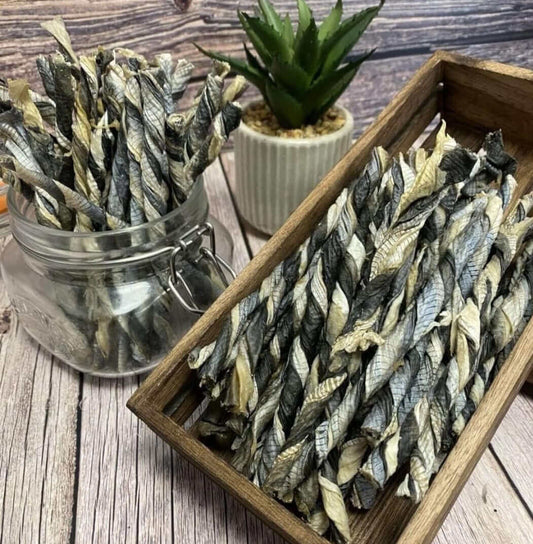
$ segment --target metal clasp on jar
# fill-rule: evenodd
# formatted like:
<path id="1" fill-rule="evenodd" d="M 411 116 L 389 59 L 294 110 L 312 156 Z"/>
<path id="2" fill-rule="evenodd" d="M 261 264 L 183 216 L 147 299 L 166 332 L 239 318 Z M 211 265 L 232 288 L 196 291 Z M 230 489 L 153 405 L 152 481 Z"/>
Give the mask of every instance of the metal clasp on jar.
<path id="1" fill-rule="evenodd" d="M 216 248 L 215 233 L 212 224 L 208 222 L 197 225 L 183 235 L 178 241 L 177 246 L 173 249 L 170 259 L 170 272 L 168 282 L 170 289 L 183 307 L 189 311 L 196 314 L 202 314 L 206 311 L 202 309 L 196 304 L 190 287 L 177 265 L 180 255 L 187 251 L 189 247 L 196 243 L 204 237 L 207 237 L 209 241 L 209 247 L 201 246 L 199 250 L 199 257 L 194 261 L 196 265 L 203 259 L 207 259 L 214 267 L 222 282 L 226 288 L 229 284 L 227 274 L 234 280 L 236 275 L 232 268 L 221 256 L 216 254 Z M 181 286 L 186 295 L 184 297 L 177 288 Z"/>

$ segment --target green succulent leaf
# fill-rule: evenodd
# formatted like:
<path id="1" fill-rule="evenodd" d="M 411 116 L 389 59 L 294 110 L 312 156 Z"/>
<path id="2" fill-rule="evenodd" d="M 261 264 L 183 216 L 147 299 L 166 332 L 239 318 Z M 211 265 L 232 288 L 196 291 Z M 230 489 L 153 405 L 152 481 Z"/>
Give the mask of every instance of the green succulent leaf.
<path id="1" fill-rule="evenodd" d="M 295 46 L 295 62 L 299 64 L 306 72 L 312 76 L 314 76 L 320 61 L 318 37 L 318 30 L 316 26 L 315 20 L 311 18 L 307 27 L 301 35 L 296 41 Z"/>
<path id="2" fill-rule="evenodd" d="M 269 80 L 266 85 L 266 95 L 268 104 L 278 120 L 281 126 L 285 128 L 296 128 L 302 126 L 305 121 L 305 114 L 301 102 L 295 98 L 289 93 L 278 87 Z"/>
<path id="3" fill-rule="evenodd" d="M 257 58 L 249 49 L 243 41 L 243 46 L 246 56 L 247 61 L 250 67 L 261 74 L 261 76 L 268 79 L 269 77 L 269 73 L 267 69 L 263 67 L 263 66 Z"/>
<path id="4" fill-rule="evenodd" d="M 336 69 L 341 63 L 357 42 L 370 23 L 379 12 L 381 5 L 369 8 L 362 11 L 343 22 L 324 44 L 324 54 L 322 72 L 323 74 Z"/>
<path id="5" fill-rule="evenodd" d="M 311 87 L 306 95 L 304 103 L 304 108 L 308 116 L 309 122 L 314 123 L 335 103 L 353 79 L 363 62 L 369 58 L 374 51 L 362 55 L 355 60 L 334 71 L 324 75 Z"/>
<path id="6" fill-rule="evenodd" d="M 296 39 L 297 41 L 307 28 L 310 22 L 313 17 L 312 11 L 311 10 L 304 0 L 297 0 L 299 18 Z"/>
<path id="7" fill-rule="evenodd" d="M 289 63 L 277 58 L 274 58 L 271 67 L 271 72 L 275 82 L 280 84 L 285 89 L 291 93 L 296 98 L 301 98 L 304 96 L 310 85 L 313 77 L 308 73 L 297 63 Z"/>
<path id="8" fill-rule="evenodd" d="M 281 18 L 269 0 L 259 0 L 259 7 L 263 15 L 264 19 L 276 32 L 281 34 L 283 30 L 283 22 Z"/>
<path id="9" fill-rule="evenodd" d="M 294 43 L 294 32 L 291 20 L 287 13 L 283 21 L 283 26 L 282 35 L 289 48 L 292 48 Z"/>
<path id="10" fill-rule="evenodd" d="M 334 6 L 329 14 L 319 27 L 318 35 L 319 41 L 323 42 L 338 28 L 342 17 L 343 9 L 342 0 L 337 0 L 336 6 Z"/>
<path id="11" fill-rule="evenodd" d="M 268 77 L 268 72 L 265 70 L 257 63 L 257 67 L 242 60 L 233 58 L 219 53 L 203 49 L 202 47 L 195 43 L 194 45 L 204 54 L 210 58 L 224 62 L 227 62 L 231 67 L 234 72 L 243 76 L 254 85 L 262 92 L 264 92 L 265 86 L 265 76 Z"/>
<path id="12" fill-rule="evenodd" d="M 240 14 L 242 24 L 253 45 L 265 64 L 269 67 L 273 57 L 278 56 L 285 60 L 289 60 L 290 56 L 290 52 L 288 46 L 283 40 L 281 35 L 277 33 L 264 21 L 256 17 L 252 17 L 242 12 Z"/>
<path id="13" fill-rule="evenodd" d="M 272 59 L 271 54 L 259 38 L 252 29 L 247 20 L 244 13 L 239 11 L 238 16 L 242 26 L 249 39 L 253 45 L 256 51 L 267 67 L 270 65 Z"/>

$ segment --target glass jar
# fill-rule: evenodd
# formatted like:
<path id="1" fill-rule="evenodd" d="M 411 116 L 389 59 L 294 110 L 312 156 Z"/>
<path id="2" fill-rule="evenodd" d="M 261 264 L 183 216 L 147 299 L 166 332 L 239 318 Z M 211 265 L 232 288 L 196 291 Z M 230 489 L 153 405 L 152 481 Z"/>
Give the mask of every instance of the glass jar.
<path id="1" fill-rule="evenodd" d="M 38 224 L 34 219 L 33 207 L 20 195 L 11 190 L 8 195 L 13 240 L 8 243 L 2 255 L 2 271 L 8 294 L 22 324 L 29 334 L 53 354 L 78 370 L 100 376 L 125 376 L 144 372 L 154 367 L 170 350 L 204 310 L 212 303 L 227 283 L 222 269 L 227 267 L 225 259 L 231 260 L 232 244 L 228 232 L 219 224 L 215 225 L 216 234 L 208 221 L 208 203 L 202 180 L 198 179 L 187 201 L 178 208 L 161 218 L 142 225 L 121 230 L 93 233 L 76 233 L 52 229 Z"/>

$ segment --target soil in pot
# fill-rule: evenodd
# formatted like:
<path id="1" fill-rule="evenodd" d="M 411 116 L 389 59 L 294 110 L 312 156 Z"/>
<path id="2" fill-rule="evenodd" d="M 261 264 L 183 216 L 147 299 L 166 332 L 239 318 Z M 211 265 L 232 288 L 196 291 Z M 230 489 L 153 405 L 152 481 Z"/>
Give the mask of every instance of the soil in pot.
<path id="1" fill-rule="evenodd" d="M 297 129 L 288 129 L 281 127 L 277 119 L 267 105 L 263 102 L 259 102 L 250 105 L 244 113 L 243 119 L 247 126 L 260 133 L 271 136 L 276 136 L 291 139 L 314 138 L 335 132 L 343 127 L 346 121 L 341 109 L 334 106 L 324 113 L 315 125 L 306 125 Z"/>

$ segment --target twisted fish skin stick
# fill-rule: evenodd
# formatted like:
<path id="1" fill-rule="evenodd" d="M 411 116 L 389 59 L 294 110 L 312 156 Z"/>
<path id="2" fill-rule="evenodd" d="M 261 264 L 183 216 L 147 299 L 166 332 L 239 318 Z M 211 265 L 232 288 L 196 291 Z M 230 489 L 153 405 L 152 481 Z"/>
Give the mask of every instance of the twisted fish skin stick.
<path id="1" fill-rule="evenodd" d="M 186 160 L 190 160 L 195 154 L 208 136 L 212 121 L 220 111 L 222 106 L 223 92 L 223 81 L 230 69 L 229 64 L 215 61 L 213 63 L 213 71 L 207 75 L 205 83 L 200 95 L 195 109 L 187 128 L 184 149 Z"/>
<path id="2" fill-rule="evenodd" d="M 163 89 L 156 77 L 160 69 L 146 69 L 140 70 L 140 84 L 143 107 L 142 119 L 144 128 L 144 136 L 140 162 L 142 186 L 144 198 L 144 211 L 148 221 L 156 219 L 166 214 L 168 210 L 169 192 L 168 180 L 169 178 L 168 165 L 165 152 L 165 98 Z"/>
<path id="3" fill-rule="evenodd" d="M 92 132 L 89 151 L 87 173 L 87 180 L 88 184 L 91 189 L 91 198 L 94 203 L 102 207 L 104 205 L 107 194 L 109 190 L 107 173 L 110 166 L 110 156 L 114 141 L 114 137 L 109 128 L 109 121 L 107 112 L 104 113 Z"/>
<path id="4" fill-rule="evenodd" d="M 212 130 L 211 134 L 205 139 L 196 152 L 188 161 L 185 165 L 183 173 L 185 182 L 185 190 L 187 195 L 189 194 L 193 184 L 197 178 L 215 159 L 219 154 L 223 146 L 226 142 L 231 132 L 237 128 L 240 122 L 242 114 L 242 108 L 237 104 L 229 101 L 214 118 Z"/>
<path id="5" fill-rule="evenodd" d="M 48 85 L 54 85 L 53 95 L 56 106 L 55 126 L 56 130 L 56 135 L 59 145 L 67 152 L 71 150 L 73 136 L 72 123 L 72 117 L 74 109 L 75 93 L 74 94 L 75 85 L 71 73 L 71 64 L 66 62 L 62 55 L 59 54 L 49 57 L 50 75 L 53 79 Z M 44 83 L 47 76 L 42 77 Z"/>
<path id="6" fill-rule="evenodd" d="M 142 152 L 144 144 L 144 130 L 142 113 L 143 109 L 140 83 L 138 74 L 132 73 L 127 75 L 124 90 L 124 119 L 128 156 L 129 178 L 129 189 L 131 197 L 129 203 L 129 214 L 131 225 L 143 224 L 146 220 L 144 191 L 143 193 L 141 168 Z"/>
<path id="7" fill-rule="evenodd" d="M 169 167 L 169 174 L 171 185 L 171 194 L 173 207 L 177 207 L 187 199 L 184 171 L 185 161 L 184 156 L 185 126 L 186 120 L 184 115 L 180 113 L 173 113 L 166 120 L 166 150 Z"/>
<path id="8" fill-rule="evenodd" d="M 100 200 L 100 191 L 97 185 L 91 177 L 87 175 L 91 141 L 91 123 L 96 124 L 98 115 L 96 101 L 97 101 L 98 85 L 95 58 L 83 56 L 79 58 L 80 79 L 75 92 L 72 132 L 72 156 L 74 172 L 74 187 L 78 193 L 94 204 L 98 205 Z M 75 230 L 85 232 L 93 231 L 93 227 L 89 218 L 78 210 Z"/>

